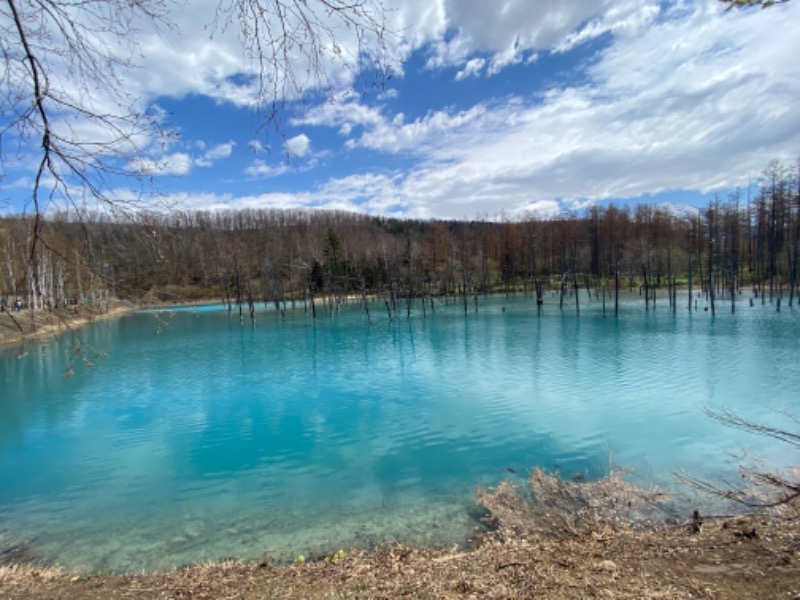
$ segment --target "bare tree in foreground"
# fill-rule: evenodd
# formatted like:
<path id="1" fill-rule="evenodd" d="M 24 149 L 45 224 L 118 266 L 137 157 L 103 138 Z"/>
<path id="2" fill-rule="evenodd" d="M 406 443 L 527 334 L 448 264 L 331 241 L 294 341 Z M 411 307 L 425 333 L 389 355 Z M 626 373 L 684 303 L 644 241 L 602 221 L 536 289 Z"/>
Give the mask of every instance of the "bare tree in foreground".
<path id="1" fill-rule="evenodd" d="M 135 66 L 131 58 L 119 53 L 120 45 L 133 45 L 141 25 L 157 26 L 164 22 L 165 6 L 160 0 L 91 2 L 8 0 L 0 9 L 0 48 L 3 68 L 2 91 L 3 120 L 8 120 L 1 133 L 6 141 L 10 138 L 21 158 L 36 163 L 26 210 L 33 214 L 33 227 L 30 243 L 30 260 L 35 260 L 39 244 L 47 244 L 42 235 L 42 223 L 50 201 L 75 206 L 82 205 L 89 197 L 104 202 L 111 202 L 110 192 L 117 179 L 136 175 L 131 166 L 138 150 L 137 140 L 151 136 L 156 121 L 136 109 L 136 101 L 126 93 L 121 79 L 125 71 Z"/>
<path id="2" fill-rule="evenodd" d="M 33 165 L 25 211 L 32 216 L 28 245 L 29 269 L 37 302 L 46 296 L 39 273 L 42 248 L 57 252 L 48 239 L 44 216 L 52 209 L 71 210 L 79 219 L 86 209 L 99 205 L 106 213 L 121 210 L 144 195 L 154 193 L 153 176 L 159 173 L 159 164 L 144 158 L 149 147 L 171 138 L 162 113 L 129 91 L 128 74 L 137 67 L 140 36 L 147 31 L 180 35 L 168 18 L 179 3 L 165 0 L 9 0 L 0 4 L 0 124 L 0 181 L 5 159 Z M 309 93 L 324 93 L 348 79 L 343 73 L 376 72 L 379 79 L 390 74 L 383 7 L 380 0 L 221 0 L 209 24 L 211 36 L 236 27 L 242 47 L 244 77 L 257 79 L 254 107 L 273 128 L 281 129 L 280 115 L 287 102 L 300 100 Z"/>
<path id="3" fill-rule="evenodd" d="M 726 483 L 725 487 L 685 474 L 680 474 L 679 478 L 699 491 L 727 499 L 751 508 L 774 508 L 791 503 L 800 497 L 800 482 L 797 477 L 791 478 L 782 474 L 751 467 L 741 467 L 740 472 L 741 478 L 750 484 L 746 487 Z M 800 434 L 747 420 L 727 409 L 717 411 L 707 408 L 703 411 L 713 419 L 726 426 L 773 438 L 785 443 L 796 449 L 800 449 Z"/>

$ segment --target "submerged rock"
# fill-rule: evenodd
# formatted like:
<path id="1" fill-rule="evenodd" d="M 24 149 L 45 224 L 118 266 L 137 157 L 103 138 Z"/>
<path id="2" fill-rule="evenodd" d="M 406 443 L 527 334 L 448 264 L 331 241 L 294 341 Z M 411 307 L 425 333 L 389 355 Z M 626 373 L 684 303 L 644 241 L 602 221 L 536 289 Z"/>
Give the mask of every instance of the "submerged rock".
<path id="1" fill-rule="evenodd" d="M 5 566 L 17 564 L 27 564 L 35 562 L 37 555 L 34 546 L 26 542 L 6 543 L 5 536 L 0 537 L 0 566 Z"/>

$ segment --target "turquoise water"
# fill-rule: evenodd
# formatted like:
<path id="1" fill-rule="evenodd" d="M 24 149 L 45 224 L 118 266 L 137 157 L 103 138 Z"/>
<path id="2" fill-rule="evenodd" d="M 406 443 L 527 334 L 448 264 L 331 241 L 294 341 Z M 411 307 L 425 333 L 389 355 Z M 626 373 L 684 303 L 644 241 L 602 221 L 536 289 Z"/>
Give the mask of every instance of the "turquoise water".
<path id="1" fill-rule="evenodd" d="M 800 325 L 799 311 L 741 303 L 735 316 L 721 307 L 715 320 L 705 313 L 670 312 L 665 301 L 647 313 L 638 297 L 622 303 L 620 319 L 603 318 L 600 303 L 588 304 L 583 293 L 580 315 L 550 299 L 539 317 L 531 297 L 483 297 L 477 314 L 471 301 L 467 319 L 460 304 L 440 305 L 424 317 L 419 308 L 390 320 L 382 303 L 372 304 L 372 325 L 356 302 L 329 316 L 320 307 L 316 325 L 300 305 L 284 317 L 260 307 L 255 328 L 219 306 L 164 312 L 141 312 L 85 328 L 79 356 L 69 338 L 0 349 L 0 547 L 26 547 L 41 561 L 79 569 L 119 571 L 163 569 L 191 562 L 233 557 L 276 560 L 396 541 L 435 546 L 463 543 L 477 525 L 474 490 L 538 465 L 571 476 L 601 477 L 610 464 L 633 467 L 638 480 L 670 489 L 677 469 L 713 478 L 733 471 L 732 453 L 745 449 L 778 466 L 797 462 L 778 442 L 723 428 L 700 411 L 705 406 L 728 406 L 744 416 L 779 425 L 787 418 L 778 411 L 796 412 L 800 373 L 795 354 Z"/>

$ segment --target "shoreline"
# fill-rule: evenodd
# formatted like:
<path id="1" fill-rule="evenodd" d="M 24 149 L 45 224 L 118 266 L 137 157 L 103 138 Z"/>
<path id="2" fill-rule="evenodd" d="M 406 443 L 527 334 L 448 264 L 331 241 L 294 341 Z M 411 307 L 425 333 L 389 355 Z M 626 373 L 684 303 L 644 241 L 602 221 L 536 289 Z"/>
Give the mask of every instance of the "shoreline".
<path id="1" fill-rule="evenodd" d="M 170 598 L 350 598 L 608 598 L 733 599 L 797 597 L 800 592 L 800 558 L 796 541 L 800 532 L 799 506 L 794 505 L 782 516 L 761 514 L 709 519 L 695 531 L 683 523 L 644 531 L 596 524 L 591 529 L 542 535 L 506 530 L 489 536 L 474 549 L 425 550 L 397 544 L 368 550 L 340 551 L 310 562 L 299 556 L 295 564 L 276 566 L 266 562 L 227 560 L 214 563 L 194 564 L 164 572 L 115 574 L 70 572 L 57 567 L 40 567 L 26 562 L 0 566 L 0 596 L 7 598 L 43 599 Z"/>
<path id="2" fill-rule="evenodd" d="M 7 310 L 0 314 L 0 348 L 32 340 L 39 340 L 69 332 L 91 323 L 115 318 L 140 309 L 157 310 L 168 310 L 175 307 L 192 307 L 219 304 L 225 306 L 224 300 L 216 297 L 180 301 L 176 300 L 155 302 L 148 302 L 136 304 L 128 300 L 112 299 L 98 302 L 95 306 L 107 305 L 105 309 L 81 305 L 61 309 L 38 311 L 34 313 L 32 322 L 30 310 L 12 311 Z M 363 297 L 356 294 L 350 294 L 343 297 L 344 302 L 361 302 Z M 692 295 L 699 298 L 703 295 L 698 286 L 693 286 Z M 373 302 L 380 299 L 380 294 L 371 294 L 366 297 Z M 678 286 L 677 290 L 684 294 L 688 292 L 688 286 Z M 556 295 L 559 290 L 551 289 L 545 291 Z M 629 292 L 625 289 L 626 294 L 635 293 L 641 295 L 640 291 Z M 324 300 L 326 296 L 318 296 L 317 300 Z M 517 289 L 516 294 L 523 292 Z M 726 302 L 727 298 L 718 302 Z"/>
<path id="3" fill-rule="evenodd" d="M 86 306 L 70 307 L 66 309 L 49 310 L 32 312 L 28 310 L 0 313 L 0 348 L 35 340 L 41 340 L 69 333 L 91 323 L 112 319 L 134 311 L 141 307 L 129 302 L 115 299 L 98 304 L 106 304 L 104 309 L 97 310 Z"/>

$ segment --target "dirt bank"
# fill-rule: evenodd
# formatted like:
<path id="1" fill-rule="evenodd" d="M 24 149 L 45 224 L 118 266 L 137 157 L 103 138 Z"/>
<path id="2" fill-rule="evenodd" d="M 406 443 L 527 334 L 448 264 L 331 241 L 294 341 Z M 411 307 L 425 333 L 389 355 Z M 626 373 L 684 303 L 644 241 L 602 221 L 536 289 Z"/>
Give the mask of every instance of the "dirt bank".
<path id="1" fill-rule="evenodd" d="M 116 317 L 136 309 L 135 305 L 129 302 L 113 299 L 90 305 L 79 305 L 57 310 L 43 310 L 31 311 L 26 309 L 19 311 L 12 310 L 0 312 L 0 346 L 17 343 L 29 339 L 44 338 L 78 330 L 83 325 L 99 320 Z"/>
<path id="2" fill-rule="evenodd" d="M 0 567 L 0 597 L 40 599 L 163 598 L 529 598 L 707 598 L 711 599 L 800 598 L 800 528 L 796 510 L 793 516 L 752 516 L 707 521 L 697 534 L 684 525 L 647 531 L 605 529 L 573 535 L 489 540 L 474 551 L 423 551 L 398 546 L 367 552 L 356 552 L 301 565 L 275 567 L 265 564 L 228 562 L 219 564 L 193 566 L 162 574 L 102 575 L 85 576 L 22 565 Z"/>

